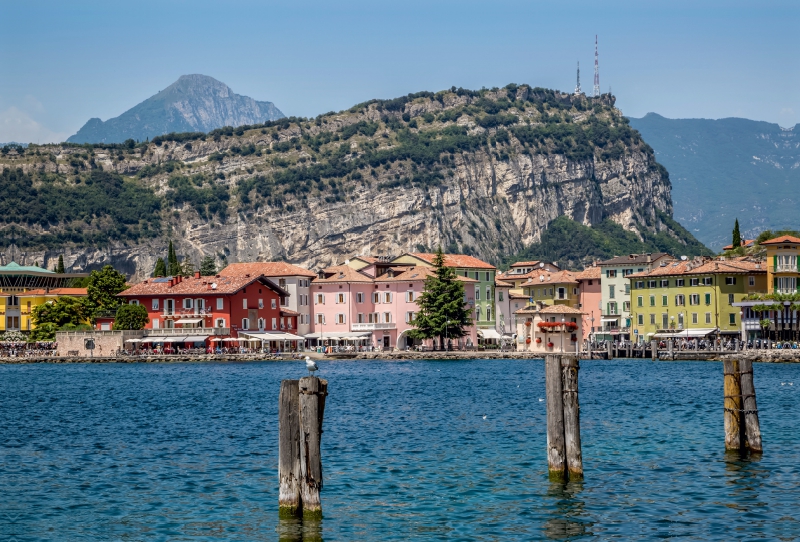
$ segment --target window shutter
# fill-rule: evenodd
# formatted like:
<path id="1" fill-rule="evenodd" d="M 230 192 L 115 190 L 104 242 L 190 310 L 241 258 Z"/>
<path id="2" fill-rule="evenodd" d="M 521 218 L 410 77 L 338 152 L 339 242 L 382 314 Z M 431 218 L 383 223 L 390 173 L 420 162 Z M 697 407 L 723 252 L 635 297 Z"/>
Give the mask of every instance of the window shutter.
<path id="1" fill-rule="evenodd" d="M 773 258 L 774 270 L 777 270 L 777 256 L 776 254 Z"/>
<path id="2" fill-rule="evenodd" d="M 800 255 L 798 255 L 797 258 L 797 267 L 799 273 L 800 271 Z"/>
<path id="3" fill-rule="evenodd" d="M 777 291 L 778 285 L 778 280 L 779 279 L 775 278 L 773 280 L 774 291 Z"/>
<path id="4" fill-rule="evenodd" d="M 607 314 L 610 314 L 610 308 L 611 304 L 609 303 L 607 303 Z"/>

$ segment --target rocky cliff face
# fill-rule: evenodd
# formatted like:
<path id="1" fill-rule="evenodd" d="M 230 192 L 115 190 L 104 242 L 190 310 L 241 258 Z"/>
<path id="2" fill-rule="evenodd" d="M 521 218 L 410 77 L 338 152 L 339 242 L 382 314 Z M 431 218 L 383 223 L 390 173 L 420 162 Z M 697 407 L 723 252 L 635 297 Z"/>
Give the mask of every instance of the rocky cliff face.
<path id="1" fill-rule="evenodd" d="M 237 126 L 260 123 L 285 117 L 272 102 L 259 101 L 234 93 L 226 84 L 207 76 L 194 74 L 181 76 L 175 83 L 117 117 L 104 122 L 98 118 L 91 119 L 74 135 L 67 140 L 73 143 L 120 143 L 130 138 L 141 141 L 161 135 L 176 132 L 206 132 L 225 126 Z"/>
<path id="2" fill-rule="evenodd" d="M 613 106 L 612 96 L 594 99 L 521 86 L 491 91 L 426 93 L 389 101 L 375 101 L 314 119 L 289 119 L 239 130 L 140 145 L 134 148 L 31 147 L 23 156 L 5 156 L 0 167 L 17 168 L 36 178 L 57 176 L 68 182 L 88 175 L 92 168 L 132 177 L 163 199 L 159 234 L 149 238 L 113 241 L 106 246 L 26 247 L 27 261 L 53 262 L 61 252 L 70 268 L 81 271 L 109 262 L 138 280 L 148 275 L 171 237 L 179 254 L 190 257 L 197 264 L 204 255 L 214 255 L 221 265 L 224 261 L 285 260 L 314 269 L 358 255 L 390 255 L 440 246 L 494 261 L 537 241 L 550 222 L 562 214 L 589 226 L 608 217 L 633 232 L 669 230 L 657 216 L 672 213 L 669 182 L 665 170 L 656 163 L 651 150 Z"/>

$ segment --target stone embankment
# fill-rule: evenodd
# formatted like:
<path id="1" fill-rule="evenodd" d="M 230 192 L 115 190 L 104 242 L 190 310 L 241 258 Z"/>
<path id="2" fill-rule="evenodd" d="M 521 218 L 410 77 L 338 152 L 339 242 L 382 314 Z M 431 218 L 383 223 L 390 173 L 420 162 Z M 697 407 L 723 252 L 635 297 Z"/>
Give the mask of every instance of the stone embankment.
<path id="1" fill-rule="evenodd" d="M 736 353 L 722 354 L 715 358 L 716 362 L 726 359 L 746 359 L 752 362 L 775 363 L 800 363 L 800 349 L 771 349 L 769 350 L 749 350 Z"/>
<path id="2" fill-rule="evenodd" d="M 219 355 L 185 355 L 141 356 L 71 357 L 50 356 L 38 357 L 0 357 L 0 364 L 23 364 L 46 363 L 62 364 L 73 363 L 184 363 L 216 361 L 300 361 L 287 355 L 247 354 L 221 354 Z"/>

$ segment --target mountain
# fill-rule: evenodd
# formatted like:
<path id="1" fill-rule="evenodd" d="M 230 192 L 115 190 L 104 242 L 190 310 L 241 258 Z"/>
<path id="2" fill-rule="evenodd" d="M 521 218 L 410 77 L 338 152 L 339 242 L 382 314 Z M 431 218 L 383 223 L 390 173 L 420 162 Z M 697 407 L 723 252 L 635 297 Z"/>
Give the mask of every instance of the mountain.
<path id="1" fill-rule="evenodd" d="M 178 255 L 195 261 L 209 254 L 219 262 L 283 260 L 313 268 L 339 263 L 355 255 L 396 255 L 406 251 L 430 251 L 441 245 L 446 251 L 467 253 L 500 265 L 506 257 L 546 241 L 548 254 L 558 252 L 577 265 L 591 258 L 594 243 L 606 251 L 646 245 L 690 256 L 707 250 L 673 220 L 670 179 L 649 148 L 617 108 L 611 95 L 592 98 L 522 85 L 497 89 L 422 92 L 389 100 L 373 100 L 311 119 L 287 118 L 255 125 L 157 137 L 146 143 L 29 146 L 23 154 L 0 155 L 0 251 L 13 249 L 51 268 L 60 253 L 72 270 L 88 269 L 109 263 L 138 279 L 148 275 L 172 238 Z M 569 227 L 589 248 L 585 255 L 575 254 Z M 559 216 L 558 235 L 545 235 Z M 615 244 L 608 239 L 616 236 L 626 237 Z"/>
<path id="2" fill-rule="evenodd" d="M 787 129 L 774 124 L 737 118 L 715 119 L 667 119 L 652 112 L 639 119 L 631 118 L 630 123 L 654 149 L 659 162 L 669 170 L 672 183 L 675 218 L 708 246 L 718 250 L 730 243 L 734 220 L 738 218 L 743 237 L 753 238 L 766 229 L 798 229 L 800 222 L 797 213 L 800 197 L 796 190 L 800 183 L 800 125 Z"/>
<path id="3" fill-rule="evenodd" d="M 66 141 L 73 143 L 120 143 L 128 139 L 143 141 L 164 134 L 182 132 L 206 132 L 226 126 L 237 126 L 260 123 L 285 117 L 272 102 L 257 101 L 251 98 L 236 94 L 225 84 L 211 77 L 196 74 L 181 76 L 176 82 L 117 117 L 104 122 L 98 118 L 92 118 L 74 135 Z"/>

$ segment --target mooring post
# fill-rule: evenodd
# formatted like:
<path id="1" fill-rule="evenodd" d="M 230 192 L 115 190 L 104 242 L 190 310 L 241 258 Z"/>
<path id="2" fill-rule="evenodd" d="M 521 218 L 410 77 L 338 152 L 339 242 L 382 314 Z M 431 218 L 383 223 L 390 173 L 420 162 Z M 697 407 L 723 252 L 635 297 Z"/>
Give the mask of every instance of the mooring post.
<path id="1" fill-rule="evenodd" d="M 670 360 L 674 360 L 674 350 L 673 339 L 669 338 L 667 343 L 668 347 L 668 355 Z"/>
<path id="2" fill-rule="evenodd" d="M 607 359 L 609 360 L 613 359 L 613 352 L 612 350 L 613 346 L 611 341 L 607 341 Z"/>
<path id="3" fill-rule="evenodd" d="M 579 361 L 577 357 L 569 356 L 562 356 L 562 372 L 565 446 L 568 475 L 569 481 L 575 481 L 583 478 L 583 472 L 580 429 L 580 412 L 578 390 L 578 381 Z"/>
<path id="4" fill-rule="evenodd" d="M 651 358 L 654 362 L 657 358 L 657 341 L 653 340 L 651 342 Z"/>
<path id="5" fill-rule="evenodd" d="M 549 477 L 551 481 L 567 481 L 566 460 L 566 451 L 564 426 L 563 390 L 562 381 L 561 358 L 556 354 L 547 354 L 545 358 L 547 439 L 547 448 Z"/>
<path id="6" fill-rule="evenodd" d="M 733 359 L 724 359 L 723 364 L 724 386 L 724 416 L 725 444 L 726 450 L 742 450 L 744 446 L 745 432 L 742 417 L 742 396 L 739 371 L 739 360 Z"/>
<path id="7" fill-rule="evenodd" d="M 754 385 L 752 360 L 747 359 L 739 359 L 740 386 L 742 397 L 743 411 L 744 416 L 747 447 L 751 453 L 763 453 L 762 443 L 756 397 L 756 393 Z"/>
<path id="8" fill-rule="evenodd" d="M 322 421 L 324 410 L 324 398 L 327 392 L 327 382 L 316 377 L 311 376 L 300 379 L 299 384 L 300 454 L 300 491 L 303 517 L 315 519 L 323 517 L 320 499 L 320 491 L 323 486 L 323 479 L 320 447 L 322 428 Z"/>
<path id="9" fill-rule="evenodd" d="M 283 380 L 281 385 L 279 400 L 279 517 L 296 517 L 302 515 L 300 488 L 301 471 L 300 466 L 300 434 L 299 411 L 299 380 Z"/>

